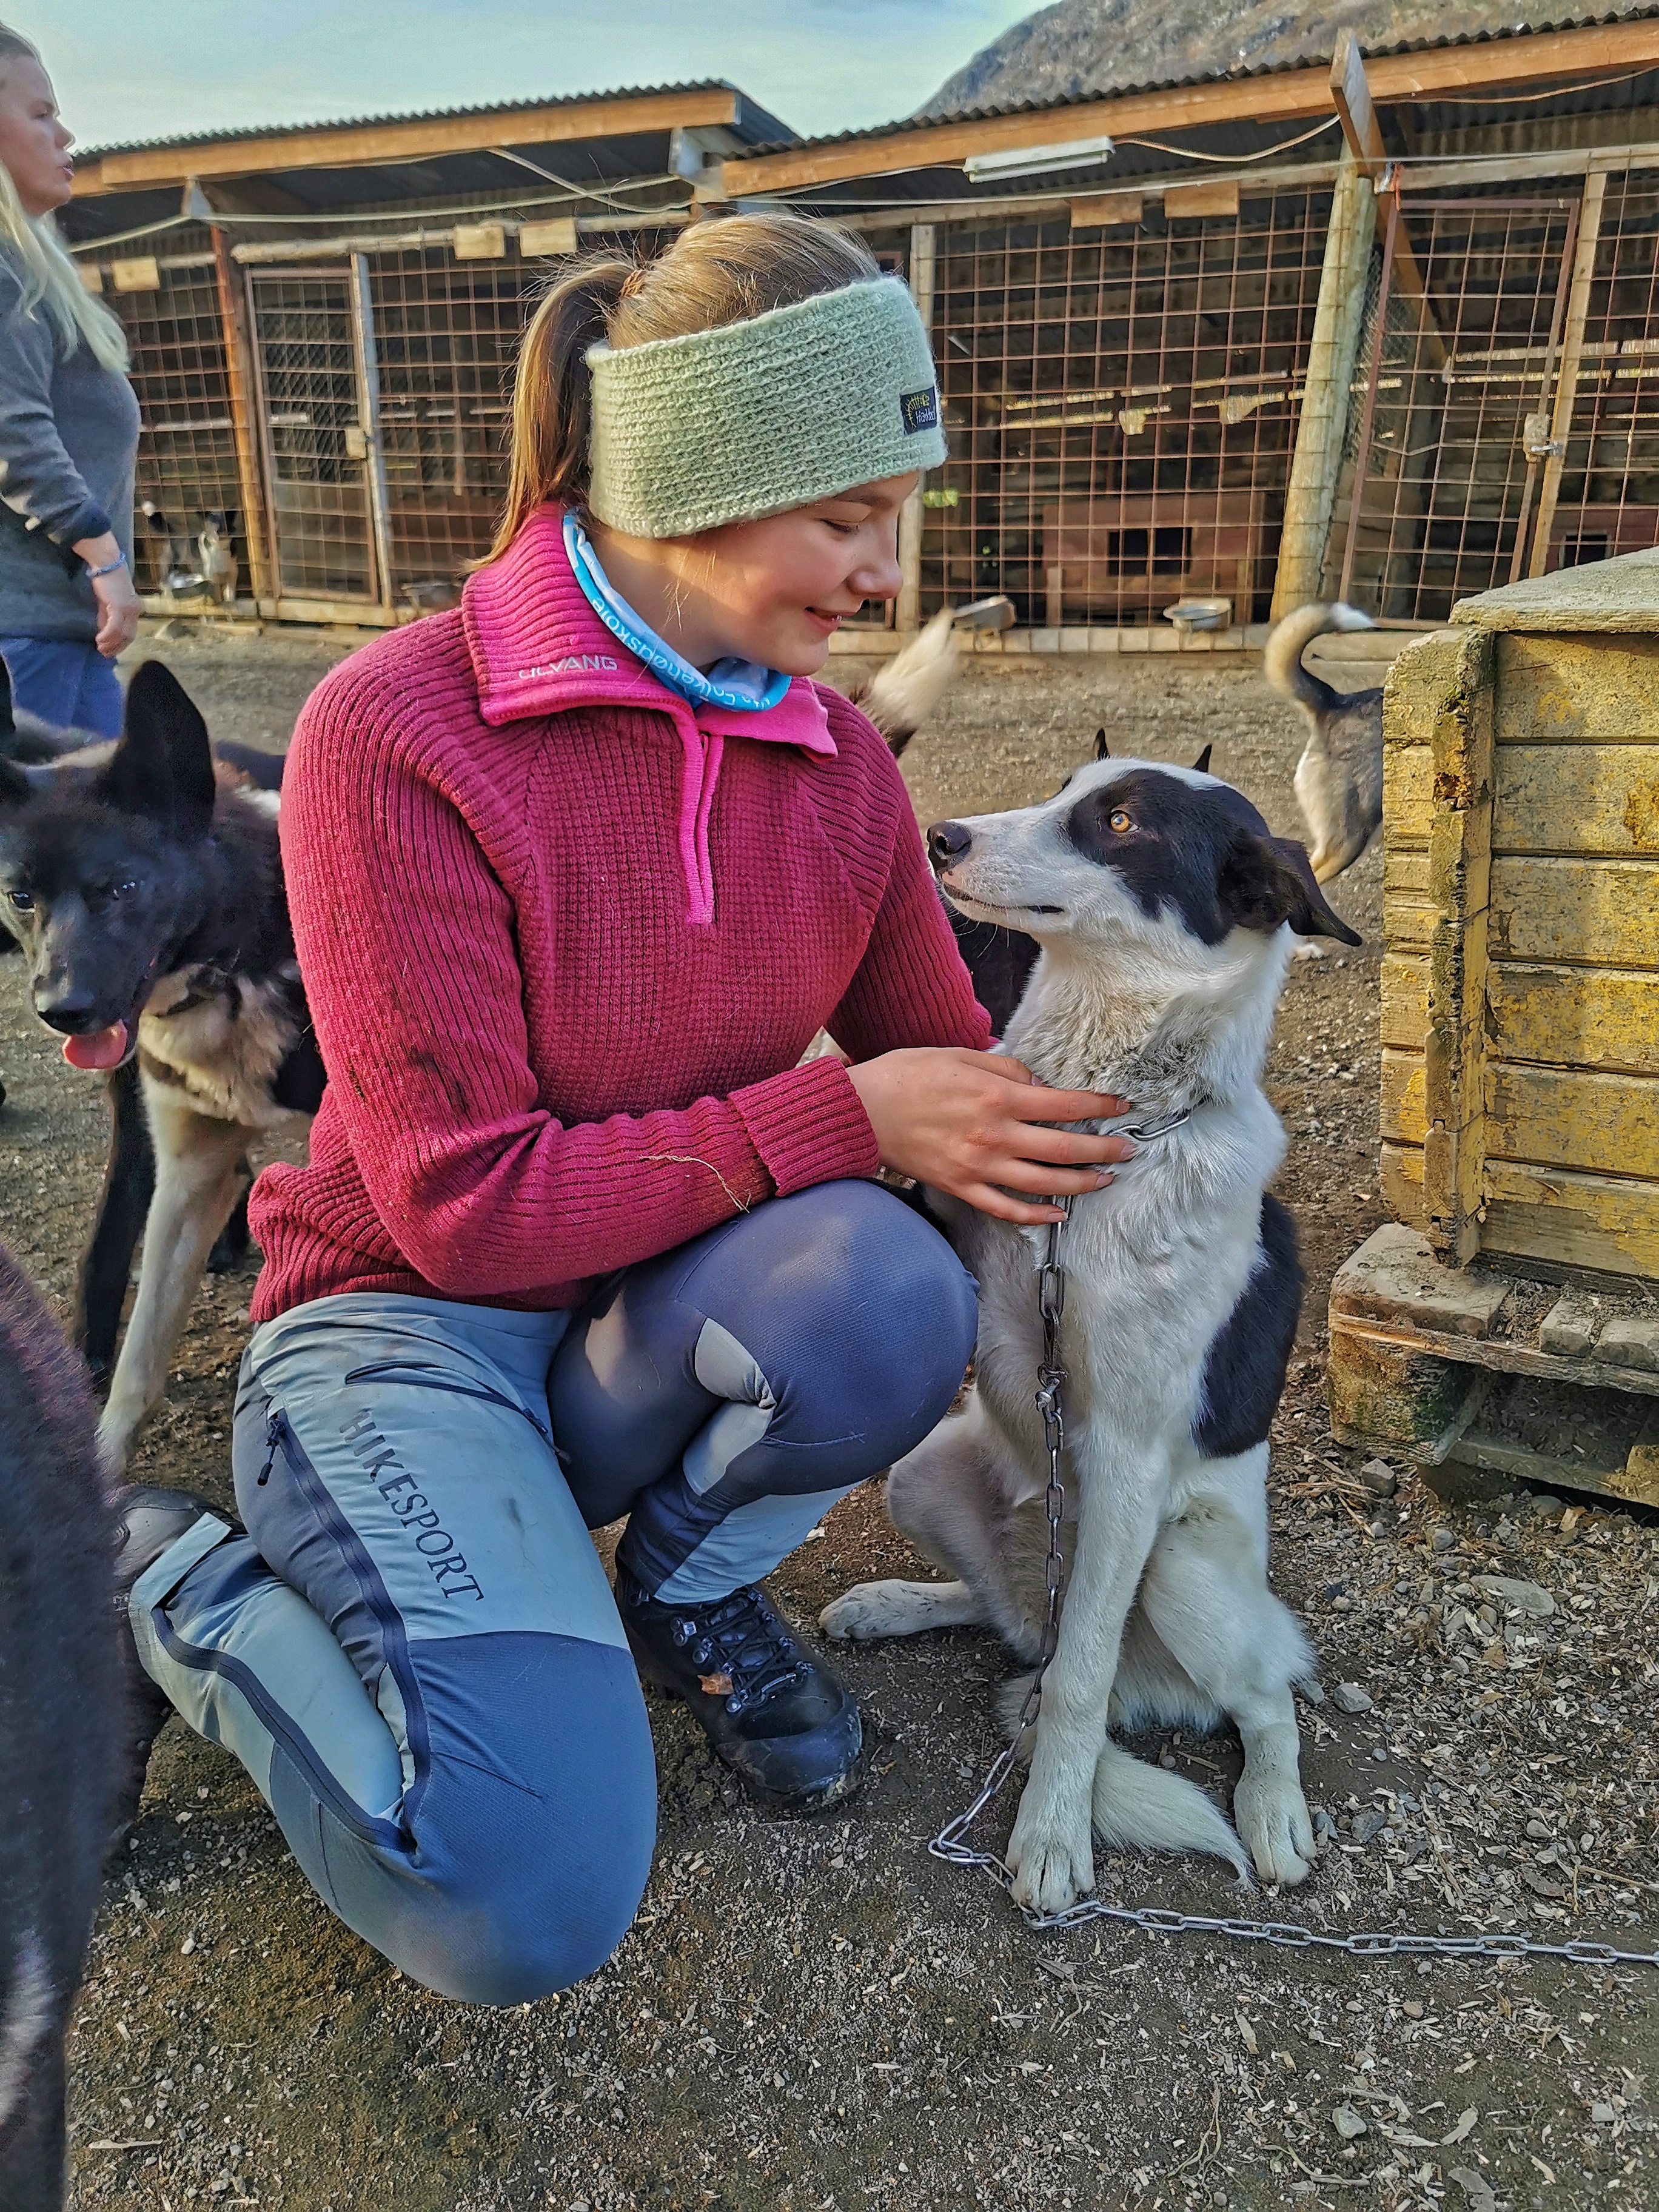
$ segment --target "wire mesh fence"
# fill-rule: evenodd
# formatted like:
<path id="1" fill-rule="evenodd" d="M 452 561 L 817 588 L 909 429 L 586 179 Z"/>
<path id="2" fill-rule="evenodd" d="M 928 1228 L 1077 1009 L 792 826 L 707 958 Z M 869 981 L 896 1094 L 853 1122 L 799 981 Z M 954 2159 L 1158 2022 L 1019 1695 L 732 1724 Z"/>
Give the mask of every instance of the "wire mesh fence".
<path id="1" fill-rule="evenodd" d="M 922 606 L 1004 591 L 1030 627 L 1145 625 L 1180 599 L 1224 600 L 1235 623 L 1266 618 L 1324 248 L 1329 193 L 1302 191 L 1243 199 L 1219 187 L 1215 214 L 1184 215 L 1151 204 L 1127 225 L 1085 228 L 1066 220 L 939 229 L 933 327 L 952 457 L 926 493 Z"/>
<path id="2" fill-rule="evenodd" d="M 1030 629 L 1154 626 L 1176 602 L 1210 603 L 1210 619 L 1241 626 L 1267 619 L 1324 258 L 1329 191 L 1220 184 L 1030 219 L 970 219 L 935 225 L 930 305 L 951 458 L 924 490 L 920 610 L 1004 592 Z M 106 295 L 127 327 L 141 410 L 139 583 L 191 592 L 204 517 L 222 514 L 246 590 L 250 526 L 260 533 L 278 601 L 337 602 L 404 611 L 446 603 L 490 540 L 506 491 L 513 379 L 523 326 L 554 264 L 521 256 L 511 223 L 493 246 L 457 242 L 237 268 L 232 282 L 246 289 L 253 418 L 243 465 L 257 472 L 252 517 L 244 514 L 223 307 L 211 251 L 183 252 L 155 264 L 145 287 Z M 1443 621 L 1455 600 L 1542 562 L 1552 568 L 1655 544 L 1659 526 L 1659 171 L 1609 177 L 1582 298 L 1571 288 L 1584 182 L 1486 187 L 1479 196 L 1398 198 L 1392 256 L 1375 254 L 1324 580 L 1391 623 Z M 870 234 L 884 267 L 909 270 L 908 228 Z M 636 233 L 647 254 L 673 233 Z"/>

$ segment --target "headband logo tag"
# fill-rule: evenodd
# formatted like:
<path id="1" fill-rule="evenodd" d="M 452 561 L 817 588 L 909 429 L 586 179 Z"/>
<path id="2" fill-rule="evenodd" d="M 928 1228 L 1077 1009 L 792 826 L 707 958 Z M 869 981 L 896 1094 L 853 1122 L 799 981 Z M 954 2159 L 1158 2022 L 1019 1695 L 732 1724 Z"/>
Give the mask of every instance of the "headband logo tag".
<path id="1" fill-rule="evenodd" d="M 900 404 L 905 434 L 909 434 L 936 428 L 939 421 L 937 387 L 931 386 L 924 389 L 900 394 Z"/>

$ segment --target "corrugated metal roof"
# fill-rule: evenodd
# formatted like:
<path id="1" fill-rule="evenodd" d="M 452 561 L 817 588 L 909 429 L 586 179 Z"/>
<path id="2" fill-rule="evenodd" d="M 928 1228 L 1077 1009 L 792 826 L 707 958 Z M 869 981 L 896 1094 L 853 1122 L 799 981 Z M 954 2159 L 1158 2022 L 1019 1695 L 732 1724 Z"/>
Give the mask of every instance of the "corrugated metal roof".
<path id="1" fill-rule="evenodd" d="M 1025 101 L 898 118 L 886 124 L 841 132 L 820 138 L 752 145 L 747 153 L 756 156 L 785 151 L 805 152 L 831 146 L 872 143 L 902 133 L 1098 105 L 1105 101 L 1214 84 L 1263 79 L 1330 63 L 1331 54 L 1323 51 L 1249 69 L 1226 70 L 1043 100 Z M 1659 4 L 1650 3 L 1597 13 L 1565 15 L 1547 23 L 1457 33 L 1364 49 L 1366 59 L 1380 59 L 1420 52 L 1498 43 L 1659 17 Z"/>
<path id="2" fill-rule="evenodd" d="M 690 82 L 632 87 L 543 98 L 530 97 L 478 105 L 345 118 L 324 118 L 307 122 L 230 128 L 77 148 L 74 157 L 77 163 L 107 156 L 269 138 L 301 137 L 315 131 L 351 130 L 517 112 L 533 108 L 565 109 L 623 99 L 712 91 L 733 92 L 738 101 L 738 114 L 730 128 L 743 136 L 746 122 L 750 128 L 769 127 L 783 135 L 764 142 L 776 148 L 800 143 L 781 122 L 726 80 L 696 80 Z"/>

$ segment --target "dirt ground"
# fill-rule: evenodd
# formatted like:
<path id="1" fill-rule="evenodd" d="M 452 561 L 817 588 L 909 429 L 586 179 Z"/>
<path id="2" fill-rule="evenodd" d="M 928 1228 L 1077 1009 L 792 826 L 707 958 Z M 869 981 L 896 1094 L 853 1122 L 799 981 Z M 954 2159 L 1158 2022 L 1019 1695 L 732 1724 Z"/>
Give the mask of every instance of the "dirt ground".
<path id="1" fill-rule="evenodd" d="M 72 2043 L 74 2204 L 151 2212 L 255 2204 L 325 2212 L 392 2203 L 402 2212 L 887 2212 L 1183 2207 L 1646 2207 L 1658 2199 L 1653 1971 L 1531 1961 L 1363 1958 L 1099 1923 L 1080 1932 L 1032 1936 L 988 1881 L 930 1860 L 925 1842 L 968 1798 L 994 1747 L 989 1693 L 1006 1661 L 988 1634 L 958 1630 L 842 1655 L 875 1742 L 872 1778 L 852 1805 L 820 1821 L 764 1818 L 735 1799 L 682 1711 L 653 1697 L 662 1802 L 654 1876 L 635 1927 L 606 1969 L 577 1990 L 507 2014 L 456 2007 L 405 1982 L 316 1902 L 241 1769 L 173 1723 L 158 1745 L 134 1844 L 108 1884 Z M 1659 1535 L 1650 1522 L 1518 1493 L 1459 1509 L 1330 1443 L 1322 1389 L 1329 1275 L 1381 1218 L 1376 1171 L 1380 857 L 1370 854 L 1336 890 L 1366 945 L 1292 969 L 1269 1077 L 1293 1143 L 1281 1185 L 1299 1220 L 1310 1281 L 1297 1357 L 1274 1436 L 1273 1575 L 1317 1647 L 1324 1694 L 1304 1706 L 1304 1776 L 1323 1838 L 1316 1875 L 1291 1895 L 1241 1893 L 1216 1863 L 1101 1859 L 1100 1891 L 1110 1902 L 1291 1920 L 1319 1930 L 1513 1931 L 1659 1950 L 1653 1703 Z M 1213 739 L 1216 766 L 1291 833 L 1297 724 L 1242 659 L 975 662 L 905 762 L 921 819 L 1025 802 L 1051 790 L 1104 723 L 1115 750 L 1187 762 Z M 16 963 L 0 964 L 0 1229 L 64 1307 L 100 1171 L 102 1101 L 27 1018 Z M 135 1474 L 229 1498 L 228 1420 L 252 1277 L 207 1284 Z M 279 746 L 301 698 L 344 643 L 292 637 L 169 641 L 161 647 L 223 734 Z M 919 1572 L 872 1488 L 842 1504 L 775 1579 L 799 1619 L 866 1575 Z M 1226 1794 L 1237 1746 L 1174 1738 L 1135 1747 Z M 1552 1610 L 1516 1613 L 1475 1584 L 1490 1574 L 1541 1588 Z M 987 1841 L 1006 1838 L 1006 1802 L 985 1821 Z"/>

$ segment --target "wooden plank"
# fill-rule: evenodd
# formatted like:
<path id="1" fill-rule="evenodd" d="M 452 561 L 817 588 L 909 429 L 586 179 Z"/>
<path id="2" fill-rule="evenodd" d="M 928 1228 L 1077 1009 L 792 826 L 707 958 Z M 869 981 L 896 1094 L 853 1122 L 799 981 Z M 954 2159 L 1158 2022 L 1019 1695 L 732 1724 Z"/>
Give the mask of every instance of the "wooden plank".
<path id="1" fill-rule="evenodd" d="M 76 164 L 75 189 L 77 198 L 184 180 L 419 161 L 442 155 L 488 150 L 493 147 L 545 145 L 700 125 L 730 125 L 737 119 L 739 94 L 717 85 L 680 91 L 644 92 L 586 101 L 531 104 L 517 109 L 359 124 L 321 125 L 202 143 L 149 146 L 87 157 Z"/>
<path id="2" fill-rule="evenodd" d="M 1391 893 L 1385 888 L 1383 897 L 1384 941 L 1392 951 L 1428 952 L 1438 916 L 1437 910 L 1421 895 Z"/>
<path id="3" fill-rule="evenodd" d="M 1333 112 L 1328 69 L 1320 66 L 1208 82 L 1005 116 L 895 127 L 853 142 L 826 141 L 770 155 L 732 158 L 723 164 L 720 193 L 728 198 L 927 167 L 958 166 L 971 154 L 1036 147 L 1073 138 L 1196 129 L 1228 122 L 1311 118 Z M 1366 65 L 1372 100 L 1384 105 L 1455 91 L 1659 64 L 1659 23 L 1645 21 L 1571 31 L 1492 40 L 1483 43 L 1369 60 Z"/>
<path id="4" fill-rule="evenodd" d="M 1422 1147 L 1427 1130 L 1424 1054 L 1397 1048 L 1386 1048 L 1382 1054 L 1380 1111 L 1380 1127 L 1382 1138 Z"/>
<path id="5" fill-rule="evenodd" d="M 1462 679 L 1461 630 L 1448 627 L 1414 640 L 1394 656 L 1384 681 L 1384 742 L 1389 748 L 1429 744 L 1448 694 L 1456 690 Z"/>
<path id="6" fill-rule="evenodd" d="M 1659 1185 L 1500 1160 L 1489 1160 L 1483 1249 L 1607 1273 L 1659 1279 Z"/>
<path id="7" fill-rule="evenodd" d="M 1426 744 L 1389 744 L 1385 745 L 1383 763 L 1383 816 L 1388 848 L 1395 852 L 1403 845 L 1426 851 L 1433 810 L 1434 766 L 1431 749 Z"/>
<path id="8" fill-rule="evenodd" d="M 248 554 L 249 584 L 255 600 L 267 597 L 274 589 L 268 550 L 268 531 L 259 443 L 246 278 L 232 260 L 229 242 L 222 227 L 212 228 L 217 300 L 227 359 L 228 384 L 242 511 L 243 534 Z"/>
<path id="9" fill-rule="evenodd" d="M 1488 968 L 1486 984 L 1488 1048 L 1494 1058 L 1650 1076 L 1659 1075 L 1659 975 L 1650 973 L 1530 964 L 1494 960 Z M 1406 1042 L 1409 1039 L 1389 1035 L 1388 974 L 1391 956 L 1384 959 L 1384 1042 Z M 1398 992 L 1397 1025 L 1406 1019 L 1406 987 L 1403 979 Z"/>
<path id="10" fill-rule="evenodd" d="M 1659 861 L 1598 861 L 1570 857 L 1498 857 L 1493 861 L 1489 921 L 1489 947 L 1493 958 L 1629 969 L 1659 969 Z M 1390 897 L 1385 888 L 1385 915 Z"/>
<path id="11" fill-rule="evenodd" d="M 1659 744 L 1516 745 L 1503 748 L 1493 824 L 1494 849 L 1506 854 L 1567 853 L 1620 858 L 1659 855 Z"/>
<path id="12" fill-rule="evenodd" d="M 1211 216 L 1237 216 L 1241 189 L 1237 179 L 1206 179 L 1200 182 L 1169 186 L 1164 194 L 1164 208 L 1166 219 L 1188 219 Z"/>
<path id="13" fill-rule="evenodd" d="M 1091 194 L 1070 201 L 1070 226 L 1073 230 L 1140 223 L 1144 210 L 1144 195 L 1139 191 Z"/>
<path id="14" fill-rule="evenodd" d="M 1384 954 L 1381 966 L 1381 1038 L 1383 1045 L 1421 1052 L 1428 1027 L 1429 963 L 1427 958 L 1389 952 Z"/>
<path id="15" fill-rule="evenodd" d="M 1419 847 L 1386 847 L 1384 854 L 1384 891 L 1405 898 L 1427 900 L 1429 887 L 1429 860 L 1425 844 Z"/>
<path id="16" fill-rule="evenodd" d="M 1491 1157 L 1659 1182 L 1659 1079 L 1510 1063 L 1492 1059 L 1486 1069 L 1487 1143 Z"/>
<path id="17" fill-rule="evenodd" d="M 1349 149 L 1345 148 L 1334 192 L 1285 502 L 1271 611 L 1275 622 L 1318 595 L 1339 483 L 1361 329 L 1375 219 L 1371 187 Z"/>
<path id="18" fill-rule="evenodd" d="M 1491 863 L 1492 732 L 1492 641 L 1486 633 L 1471 630 L 1431 733 L 1433 810 L 1430 820 L 1430 903 L 1437 912 L 1429 953 L 1428 1024 L 1425 1037 L 1425 1200 L 1431 1244 L 1440 1256 L 1461 1267 L 1479 1250 L 1485 1107 L 1484 1066 L 1488 896 Z"/>
<path id="19" fill-rule="evenodd" d="M 924 512 L 921 482 L 901 509 L 897 538 L 897 552 L 901 573 L 901 586 L 895 610 L 895 627 L 900 633 L 914 633 L 921 628 L 921 581 Z M 925 330 L 932 331 L 936 271 L 936 229 L 933 224 L 915 223 L 910 228 L 907 280 Z"/>
<path id="20" fill-rule="evenodd" d="M 1607 178 L 1604 172 L 1588 174 L 1583 189 L 1578 228 L 1551 429 L 1552 451 L 1547 458 L 1533 538 L 1529 574 L 1541 577 L 1547 567 L 1549 543 L 1553 525 L 1576 398 L 1591 285 L 1594 276 Z"/>
<path id="21" fill-rule="evenodd" d="M 1495 1372 L 1526 1375 L 1584 1388 L 1620 1389 L 1636 1401 L 1659 1396 L 1659 1375 L 1549 1354 L 1526 1342 L 1502 1337 L 1473 1338 L 1429 1328 L 1414 1320 L 1396 1324 L 1339 1312 L 1333 1298 L 1331 1317 L 1333 1340 L 1339 1329 L 1347 1337 L 1378 1346 L 1429 1352 L 1461 1364 Z M 1634 1409 L 1633 1419 L 1642 1419 L 1640 1409 Z"/>
<path id="22" fill-rule="evenodd" d="M 1424 1156 L 1421 1147 L 1385 1141 L 1380 1147 L 1379 1164 L 1381 1196 L 1393 1218 L 1420 1231 L 1426 1225 L 1424 1200 Z"/>
<path id="23" fill-rule="evenodd" d="M 1351 28 L 1340 32 L 1328 75 L 1332 96 L 1348 149 L 1357 161 L 1365 165 L 1368 175 L 1379 173 L 1387 158 L 1366 76 L 1365 64 L 1358 42 Z"/>
<path id="24" fill-rule="evenodd" d="M 1504 632 L 1498 635 L 1496 739 L 1500 745 L 1532 743 L 1571 744 L 1659 738 L 1659 635 L 1566 636 Z"/>

